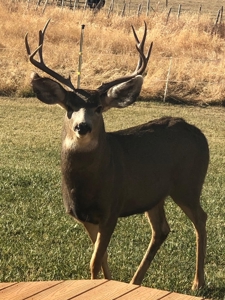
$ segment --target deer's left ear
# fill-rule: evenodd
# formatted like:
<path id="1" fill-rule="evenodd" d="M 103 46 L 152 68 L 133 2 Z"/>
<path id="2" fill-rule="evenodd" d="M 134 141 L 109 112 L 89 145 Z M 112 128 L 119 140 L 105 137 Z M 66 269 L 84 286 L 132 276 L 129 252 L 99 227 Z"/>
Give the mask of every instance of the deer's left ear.
<path id="1" fill-rule="evenodd" d="M 58 104 L 62 106 L 63 107 L 65 107 L 65 103 L 66 95 L 67 91 L 57 82 L 49 78 L 41 77 L 36 73 L 32 73 L 31 76 L 31 84 L 35 93 L 36 93 L 38 99 L 43 102 L 47 104 Z"/>
<path id="2" fill-rule="evenodd" d="M 128 106 L 135 102 L 141 91 L 142 86 L 143 82 L 143 77 L 139 75 L 123 83 L 114 86 L 110 88 L 107 92 L 108 93 L 101 96 L 101 100 L 103 108 L 103 112 L 113 107 L 119 108 L 123 108 Z"/>

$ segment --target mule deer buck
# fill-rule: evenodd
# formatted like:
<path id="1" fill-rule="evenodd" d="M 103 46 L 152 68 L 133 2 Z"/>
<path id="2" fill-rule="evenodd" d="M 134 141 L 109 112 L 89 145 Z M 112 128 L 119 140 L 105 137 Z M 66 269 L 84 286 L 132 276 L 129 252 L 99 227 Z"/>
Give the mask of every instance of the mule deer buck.
<path id="1" fill-rule="evenodd" d="M 169 234 L 170 229 L 165 216 L 164 205 L 165 200 L 169 195 L 189 218 L 195 227 L 197 248 L 196 253 L 196 271 L 192 289 L 198 289 L 204 285 L 204 263 L 206 247 L 206 222 L 207 216 L 200 204 L 200 196 L 209 161 L 209 151 L 207 141 L 202 132 L 194 126 L 187 123 L 182 118 L 165 117 L 137 126 L 114 132 L 105 132 L 104 122 L 102 113 L 113 107 L 118 108 L 123 108 L 134 103 L 140 93 L 143 81 L 142 75 L 146 68 L 151 53 L 152 43 L 148 50 L 147 55 L 143 54 L 147 31 L 146 23 L 143 37 L 140 43 L 133 26 L 133 32 L 137 43 L 136 47 L 139 54 L 139 59 L 136 70 L 130 75 L 116 79 L 102 85 L 95 90 L 83 89 L 76 89 L 69 78 L 63 77 L 45 65 L 42 53 L 45 32 L 50 20 L 39 34 L 39 47 L 31 54 L 27 34 L 25 38 L 26 49 L 32 64 L 57 80 L 57 82 L 49 78 L 41 77 L 37 73 L 32 74 L 31 84 L 38 99 L 47 104 L 58 104 L 66 110 L 62 138 L 61 166 L 62 174 L 62 189 L 64 204 L 67 212 L 84 225 L 94 245 L 94 249 L 90 264 L 91 278 L 96 279 L 102 267 L 105 278 L 110 280 L 111 276 L 107 261 L 107 247 L 119 217 L 124 217 L 136 214 L 145 213 L 151 225 L 152 235 L 150 243 L 145 255 L 131 281 L 132 284 L 141 284 L 145 274 L 158 250 Z M 39 54 L 39 61 L 34 58 L 35 54 Z M 66 85 L 70 90 L 64 89 L 61 84 Z"/>

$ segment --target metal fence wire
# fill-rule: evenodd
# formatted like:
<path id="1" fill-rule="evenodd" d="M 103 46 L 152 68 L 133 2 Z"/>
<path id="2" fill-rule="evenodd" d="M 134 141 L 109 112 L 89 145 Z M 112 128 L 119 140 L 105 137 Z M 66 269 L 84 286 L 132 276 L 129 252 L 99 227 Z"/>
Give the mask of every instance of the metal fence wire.
<path id="1" fill-rule="evenodd" d="M 211 18 L 215 19 L 215 23 L 222 21 L 223 15 L 223 3 L 221 0 L 221 5 L 218 4 L 218 6 L 208 3 L 202 3 L 198 1 L 179 3 L 178 0 L 165 0 L 161 1 L 153 0 L 143 0 L 139 2 L 138 0 L 24 0 L 22 1 L 27 2 L 27 6 L 35 5 L 36 8 L 41 7 L 44 12 L 48 5 L 75 10 L 78 9 L 94 8 L 96 10 L 103 9 L 107 11 L 108 15 L 114 12 L 122 16 L 131 15 L 137 14 L 138 16 L 142 14 L 148 15 L 152 13 L 159 12 L 163 12 L 163 11 L 167 13 L 167 20 L 169 20 L 171 13 L 176 14 L 178 18 L 184 13 L 194 13 L 200 16 L 203 12 L 209 14 Z M 15 3 L 15 0 L 11 1 Z"/>

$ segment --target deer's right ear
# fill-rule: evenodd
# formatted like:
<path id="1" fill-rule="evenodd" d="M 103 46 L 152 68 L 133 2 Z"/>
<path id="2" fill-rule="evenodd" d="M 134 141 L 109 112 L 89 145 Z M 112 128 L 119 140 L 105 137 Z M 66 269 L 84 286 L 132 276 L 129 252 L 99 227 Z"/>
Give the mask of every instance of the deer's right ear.
<path id="1" fill-rule="evenodd" d="M 135 102 L 141 91 L 142 86 L 143 82 L 143 77 L 140 75 L 138 75 L 133 78 L 129 80 L 113 86 L 107 91 L 107 94 L 102 97 L 101 98 L 102 105 L 103 107 L 103 111 L 107 111 L 109 109 L 113 107 L 118 108 L 123 108 L 128 106 Z"/>
<path id="2" fill-rule="evenodd" d="M 50 105 L 54 104 L 58 104 L 64 108 L 66 108 L 65 103 L 66 96 L 67 92 L 59 83 L 49 78 L 41 77 L 36 73 L 32 73 L 31 76 L 31 84 L 33 88 L 33 90 L 37 96 L 38 99 L 43 102 Z"/>

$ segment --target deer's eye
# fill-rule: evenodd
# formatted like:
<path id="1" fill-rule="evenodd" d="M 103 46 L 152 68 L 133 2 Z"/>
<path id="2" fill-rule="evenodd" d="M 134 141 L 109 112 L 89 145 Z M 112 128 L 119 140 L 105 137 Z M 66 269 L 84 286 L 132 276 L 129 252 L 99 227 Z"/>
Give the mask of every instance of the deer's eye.
<path id="1" fill-rule="evenodd" d="M 95 111 L 98 115 L 99 114 L 102 112 L 102 106 L 98 106 Z"/>
<path id="2" fill-rule="evenodd" d="M 69 119 L 71 118 L 73 113 L 76 112 L 78 112 L 80 109 L 81 108 L 77 106 L 73 106 L 73 107 L 69 105 L 67 105 L 67 115 Z"/>
<path id="3" fill-rule="evenodd" d="M 70 119 L 72 116 L 74 110 L 72 109 L 73 108 L 67 105 L 67 117 Z"/>

